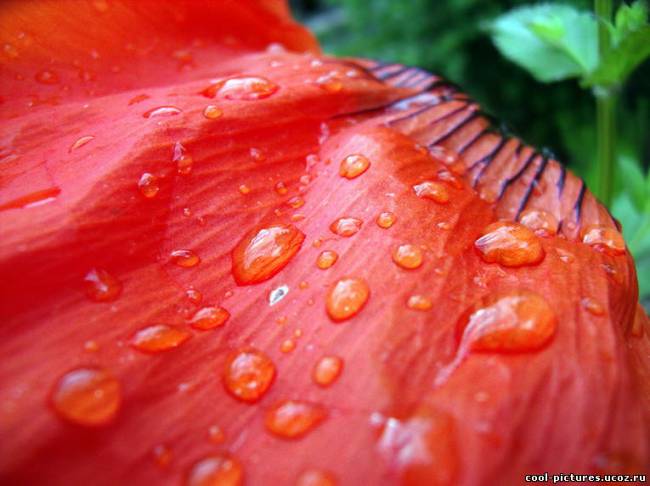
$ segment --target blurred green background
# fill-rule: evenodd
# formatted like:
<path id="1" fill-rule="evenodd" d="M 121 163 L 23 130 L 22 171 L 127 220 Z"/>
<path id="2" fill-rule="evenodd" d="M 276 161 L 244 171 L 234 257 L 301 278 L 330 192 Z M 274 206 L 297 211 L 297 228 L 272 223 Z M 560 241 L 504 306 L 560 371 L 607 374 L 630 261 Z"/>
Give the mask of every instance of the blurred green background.
<path id="1" fill-rule="evenodd" d="M 316 34 L 326 52 L 335 55 L 364 57 L 418 66 L 445 77 L 458 84 L 482 105 L 485 110 L 498 118 L 516 134 L 537 147 L 548 147 L 592 187 L 596 181 L 596 119 L 594 99 L 590 91 L 582 89 L 574 79 L 547 84 L 539 83 L 526 71 L 504 58 L 494 46 L 487 28 L 490 22 L 516 7 L 536 2 L 519 0 L 291 0 L 291 5 L 295 16 Z M 623 224 L 626 238 L 635 256 L 644 294 L 650 295 L 650 179 L 646 175 L 650 158 L 650 63 L 646 62 L 632 74 L 620 94 L 617 117 L 618 125 L 613 212 Z M 558 3 L 588 10 L 594 6 L 592 1 L 570 0 Z"/>

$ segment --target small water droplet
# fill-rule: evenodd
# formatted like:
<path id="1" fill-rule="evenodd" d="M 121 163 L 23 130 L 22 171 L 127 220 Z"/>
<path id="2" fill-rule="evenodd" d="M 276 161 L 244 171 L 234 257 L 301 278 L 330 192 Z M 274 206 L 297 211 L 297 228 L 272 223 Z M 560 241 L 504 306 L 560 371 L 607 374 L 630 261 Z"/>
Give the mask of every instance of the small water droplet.
<path id="1" fill-rule="evenodd" d="M 257 148 L 250 148 L 249 155 L 257 162 L 265 161 L 266 157 L 262 150 L 261 150 Z"/>
<path id="2" fill-rule="evenodd" d="M 279 195 L 285 195 L 289 192 L 284 182 L 279 181 L 281 182 L 276 183 L 274 187 L 275 192 Z"/>
<path id="3" fill-rule="evenodd" d="M 187 175 L 191 173 L 193 166 L 193 159 L 191 155 L 187 152 L 185 148 L 180 142 L 176 142 L 173 147 L 172 162 L 176 163 L 177 167 L 177 172 L 182 175 Z"/>
<path id="4" fill-rule="evenodd" d="M 273 383 L 276 373 L 276 369 L 274 364 L 269 357 L 260 351 L 253 348 L 247 348 L 231 354 L 227 360 L 224 371 L 223 378 L 224 385 L 227 391 L 234 397 L 242 401 L 252 403 L 257 401 L 263 396 Z"/>
<path id="5" fill-rule="evenodd" d="M 394 213 L 390 212 L 381 212 L 377 217 L 376 221 L 377 225 L 381 228 L 386 229 L 390 228 L 396 221 L 396 217 Z"/>
<path id="6" fill-rule="evenodd" d="M 147 172 L 142 175 L 138 183 L 138 187 L 141 194 L 146 198 L 150 199 L 155 197 L 158 193 L 160 189 L 157 177 L 152 174 Z"/>
<path id="7" fill-rule="evenodd" d="M 581 304 L 587 311 L 593 315 L 598 316 L 602 316 L 606 314 L 604 307 L 599 303 L 593 299 L 589 297 L 585 297 L 581 299 Z"/>
<path id="8" fill-rule="evenodd" d="M 600 225 L 590 225 L 583 229 L 581 233 L 582 242 L 590 246 L 596 250 L 613 256 L 625 254 L 626 250 L 626 246 L 622 235 L 616 229 Z"/>
<path id="9" fill-rule="evenodd" d="M 59 77 L 55 72 L 47 70 L 43 70 L 38 72 L 35 76 L 36 81 L 42 84 L 53 85 L 59 83 Z"/>
<path id="10" fill-rule="evenodd" d="M 230 313 L 222 307 L 208 306 L 200 309 L 195 313 L 189 321 L 189 323 L 193 328 L 201 330 L 210 330 L 224 325 L 230 317 Z"/>
<path id="11" fill-rule="evenodd" d="M 423 261 L 423 257 L 421 249 L 418 246 L 409 244 L 402 244 L 394 250 L 392 257 L 394 262 L 401 267 L 405 269 L 415 269 L 421 266 Z"/>
<path id="12" fill-rule="evenodd" d="M 8 43 L 4 43 L 6 44 L 3 44 L 3 52 L 8 58 L 13 59 L 18 58 L 19 54 L 18 50 L 12 45 Z"/>
<path id="13" fill-rule="evenodd" d="M 429 148 L 429 153 L 433 159 L 446 166 L 453 172 L 457 174 L 461 174 L 465 172 L 465 166 L 459 154 L 441 145 L 436 145 Z"/>
<path id="14" fill-rule="evenodd" d="M 187 297 L 192 303 L 197 305 L 201 303 L 203 297 L 201 292 L 195 289 L 191 288 L 185 291 L 187 292 L 185 293 Z"/>
<path id="15" fill-rule="evenodd" d="M 130 342 L 131 346 L 140 351 L 148 353 L 157 353 L 169 350 L 178 347 L 189 339 L 191 335 L 188 331 L 175 327 L 163 324 L 144 327 L 138 331 L 131 337 Z"/>
<path id="16" fill-rule="evenodd" d="M 51 403 L 54 409 L 60 417 L 70 422 L 84 426 L 100 426 L 110 423 L 116 415 L 121 405 L 122 397 L 120 383 L 107 370 L 93 367 L 73 369 L 61 377 L 53 389 L 51 396 Z"/>
<path id="17" fill-rule="evenodd" d="M 561 248 L 556 248 L 556 252 L 558 255 L 560 260 L 565 263 L 571 263 L 575 260 L 575 256 L 570 252 Z"/>
<path id="18" fill-rule="evenodd" d="M 294 196 L 287 201 L 287 204 L 294 209 L 297 209 L 303 206 L 305 203 L 304 199 L 303 199 L 299 196 Z"/>
<path id="19" fill-rule="evenodd" d="M 96 352 L 99 350 L 99 346 L 97 342 L 93 340 L 86 340 L 84 344 L 84 350 L 88 352 Z"/>
<path id="20" fill-rule="evenodd" d="M 437 203 L 442 204 L 447 203 L 450 199 L 449 193 L 446 187 L 442 183 L 431 181 L 424 181 L 412 187 L 418 197 L 431 200 Z"/>
<path id="21" fill-rule="evenodd" d="M 280 347 L 280 351 L 285 354 L 291 352 L 295 349 L 296 345 L 295 341 L 292 339 L 287 339 L 282 342 Z"/>
<path id="22" fill-rule="evenodd" d="M 364 173 L 370 166 L 370 161 L 364 156 L 360 154 L 352 154 L 344 158 L 340 164 L 339 175 L 348 179 L 352 179 L 357 177 Z"/>
<path id="23" fill-rule="evenodd" d="M 338 259 L 338 255 L 335 251 L 325 250 L 318 255 L 316 264 L 319 269 L 327 269 L 334 265 Z"/>
<path id="24" fill-rule="evenodd" d="M 208 105 L 204 108 L 203 113 L 204 117 L 208 118 L 209 119 L 215 119 L 219 118 L 223 115 L 223 111 L 216 106 L 214 105 Z"/>
<path id="25" fill-rule="evenodd" d="M 326 471 L 310 469 L 301 473 L 296 482 L 296 486 L 337 486 L 337 482 L 334 475 Z"/>
<path id="26" fill-rule="evenodd" d="M 283 285 L 270 291 L 268 297 L 268 301 L 270 306 L 274 305 L 281 301 L 289 292 L 289 288 L 287 285 Z"/>
<path id="27" fill-rule="evenodd" d="M 194 464 L 190 470 L 185 483 L 188 486 L 239 486 L 243 485 L 244 471 L 238 460 L 226 455 L 213 455 L 204 458 Z"/>
<path id="28" fill-rule="evenodd" d="M 171 252 L 170 257 L 171 262 L 180 267 L 185 268 L 190 268 L 195 266 L 199 264 L 201 260 L 199 256 L 195 254 L 192 250 L 186 249 L 179 249 Z"/>
<path id="29" fill-rule="evenodd" d="M 163 117 L 173 116 L 179 114 L 183 111 L 177 107 L 171 106 L 162 106 L 146 111 L 143 115 L 144 118 Z"/>
<path id="30" fill-rule="evenodd" d="M 557 233 L 558 223 L 556 218 L 551 214 L 545 211 L 533 209 L 529 209 L 522 212 L 519 218 L 519 222 L 523 225 L 534 231 L 538 236 L 547 237 L 553 236 Z"/>
<path id="31" fill-rule="evenodd" d="M 302 401 L 294 400 L 284 400 L 271 407 L 267 412 L 265 418 L 265 426 L 268 431 L 277 436 L 286 439 L 294 439 L 302 437 L 319 425 L 326 417 L 325 409 L 317 405 Z"/>
<path id="32" fill-rule="evenodd" d="M 473 244 L 483 260 L 489 263 L 497 263 L 509 267 L 515 267 L 538 264 L 543 260 L 545 253 L 538 237 L 528 228 L 518 223 L 501 221 L 488 225 L 482 232 L 480 237 Z"/>
<path id="33" fill-rule="evenodd" d="M 318 360 L 312 371 L 312 379 L 318 386 L 326 387 L 334 383 L 340 375 L 343 369 L 344 362 L 339 356 L 324 356 Z"/>
<path id="34" fill-rule="evenodd" d="M 215 444 L 222 444 L 225 440 L 225 434 L 222 428 L 215 424 L 212 424 L 208 429 L 208 437 L 210 441 Z"/>
<path id="35" fill-rule="evenodd" d="M 251 191 L 250 187 L 245 184 L 241 184 L 238 189 L 239 191 L 242 195 L 246 195 L 250 193 Z"/>
<path id="36" fill-rule="evenodd" d="M 152 449 L 152 454 L 154 461 L 159 467 L 164 468 L 168 467 L 173 457 L 172 451 L 167 446 L 163 444 L 159 444 Z"/>
<path id="37" fill-rule="evenodd" d="M 269 279 L 283 269 L 301 248 L 305 235 L 293 225 L 284 225 L 278 224 L 251 231 L 242 238 L 232 252 L 232 269 L 234 278 L 239 285 L 244 285 L 258 283 Z"/>
<path id="38" fill-rule="evenodd" d="M 322 89 L 330 93 L 336 93 L 340 92 L 343 88 L 343 82 L 336 77 L 328 75 L 319 77 L 316 81 L 316 84 Z"/>
<path id="39" fill-rule="evenodd" d="M 85 288 L 85 292 L 89 299 L 98 302 L 110 302 L 116 300 L 122 292 L 122 285 L 120 281 L 105 270 L 96 268 L 89 271 L 84 278 Z"/>
<path id="40" fill-rule="evenodd" d="M 278 91 L 279 87 L 267 79 L 262 77 L 252 76 L 241 76 L 220 80 L 212 84 L 202 92 L 203 95 L 210 98 L 219 97 L 231 100 L 245 100 L 249 101 L 263 99 L 272 95 Z"/>
<path id="41" fill-rule="evenodd" d="M 438 180 L 445 182 L 451 186 L 457 189 L 463 189 L 464 185 L 463 180 L 458 176 L 446 169 L 442 169 L 437 172 L 437 176 Z"/>
<path id="42" fill-rule="evenodd" d="M 363 223 L 361 219 L 350 217 L 341 217 L 334 221 L 330 226 L 330 231 L 340 236 L 346 237 L 350 237 L 357 233 L 360 230 Z"/>
<path id="43" fill-rule="evenodd" d="M 86 136 L 83 136 L 78 139 L 70 146 L 69 151 L 70 152 L 71 152 L 85 145 L 95 138 L 94 136 L 90 135 Z"/>
<path id="44" fill-rule="evenodd" d="M 364 306 L 369 298 L 370 292 L 369 288 L 366 282 L 360 278 L 350 277 L 344 277 L 336 282 L 330 289 L 326 301 L 326 307 L 329 317 L 336 322 L 340 322 L 349 319 L 358 313 Z"/>
<path id="45" fill-rule="evenodd" d="M 433 303 L 430 298 L 422 295 L 411 295 L 407 301 L 407 307 L 414 310 L 423 311 L 428 311 L 433 307 Z"/>

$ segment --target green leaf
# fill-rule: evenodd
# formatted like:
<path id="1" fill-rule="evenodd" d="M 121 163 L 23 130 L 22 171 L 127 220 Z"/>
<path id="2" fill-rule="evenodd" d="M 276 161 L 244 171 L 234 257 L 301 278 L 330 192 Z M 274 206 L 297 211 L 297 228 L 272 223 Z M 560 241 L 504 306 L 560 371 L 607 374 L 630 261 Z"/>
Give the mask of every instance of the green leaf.
<path id="1" fill-rule="evenodd" d="M 623 181 L 625 190 L 629 195 L 634 206 L 639 211 L 643 211 L 647 200 L 650 195 L 650 188 L 647 184 L 646 178 L 640 166 L 635 157 L 630 156 L 622 153 L 618 156 L 619 174 L 624 177 Z"/>
<path id="2" fill-rule="evenodd" d="M 629 33 L 637 30 L 647 24 L 648 11 L 647 4 L 643 1 L 637 1 L 630 5 L 623 3 L 616 13 L 612 40 L 615 45 L 619 43 L 624 36 Z"/>
<path id="3" fill-rule="evenodd" d="M 505 57 L 527 70 L 539 81 L 550 82 L 584 75 L 595 68 L 598 61 L 597 38 L 597 21 L 591 13 L 581 11 L 566 5 L 543 4 L 535 6 L 517 8 L 499 17 L 488 27 L 495 45 Z"/>

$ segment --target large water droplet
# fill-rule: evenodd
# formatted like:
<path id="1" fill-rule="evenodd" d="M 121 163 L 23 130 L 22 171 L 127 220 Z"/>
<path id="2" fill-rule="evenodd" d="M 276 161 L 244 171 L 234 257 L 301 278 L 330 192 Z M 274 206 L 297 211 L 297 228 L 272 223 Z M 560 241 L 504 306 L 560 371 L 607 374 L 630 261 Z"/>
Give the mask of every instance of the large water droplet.
<path id="1" fill-rule="evenodd" d="M 193 159 L 191 155 L 187 152 L 185 148 L 180 142 L 176 142 L 173 148 L 172 161 L 176 163 L 177 167 L 177 172 L 182 175 L 187 175 L 191 173 L 193 166 Z"/>
<path id="2" fill-rule="evenodd" d="M 544 259 L 545 252 L 538 237 L 529 229 L 519 223 L 501 221 L 490 224 L 483 230 L 482 235 L 476 240 L 474 245 L 483 260 L 490 263 L 495 262 L 508 267 L 516 267 L 540 263 Z"/>
<path id="3" fill-rule="evenodd" d="M 232 100 L 256 100 L 266 98 L 278 91 L 278 86 L 269 80 L 262 77 L 252 76 L 241 76 L 220 80 L 212 84 L 201 93 L 206 97 L 213 98 L 218 95 L 220 97 Z"/>
<path id="4" fill-rule="evenodd" d="M 138 183 L 138 187 L 141 194 L 146 198 L 150 199 L 155 197 L 158 193 L 160 189 L 157 177 L 152 174 L 147 172 L 148 173 L 143 173 Z"/>
<path id="5" fill-rule="evenodd" d="M 274 364 L 269 357 L 260 351 L 253 348 L 246 348 L 230 355 L 226 363 L 223 376 L 223 380 L 225 388 L 231 395 L 240 400 L 251 403 L 255 402 L 263 396 L 272 384 L 275 377 L 276 371 Z"/>
<path id="6" fill-rule="evenodd" d="M 204 108 L 203 113 L 204 117 L 208 118 L 209 119 L 215 119 L 219 118 L 223 115 L 223 111 L 216 106 L 214 105 L 208 105 Z"/>
<path id="7" fill-rule="evenodd" d="M 396 221 L 396 217 L 394 213 L 390 212 L 381 212 L 377 217 L 376 221 L 377 225 L 381 228 L 386 229 L 390 228 Z"/>
<path id="8" fill-rule="evenodd" d="M 317 258 L 317 267 L 320 269 L 327 269 L 334 265 L 338 259 L 338 255 L 336 252 L 329 250 L 325 250 L 320 253 Z"/>
<path id="9" fill-rule="evenodd" d="M 122 398 L 120 383 L 107 371 L 100 368 L 89 367 L 85 368 L 78 368 L 68 372 L 60 378 L 51 395 L 51 404 L 60 417 L 70 422 L 85 426 L 100 426 L 111 422 L 119 410 Z"/>
<path id="10" fill-rule="evenodd" d="M 627 249 L 622 234 L 613 228 L 599 225 L 592 225 L 583 229 L 581 233 L 582 242 L 601 252 L 614 256 L 624 254 Z"/>
<path id="11" fill-rule="evenodd" d="M 278 224 L 251 231 L 243 237 L 232 252 L 232 270 L 234 278 L 239 285 L 244 285 L 258 283 L 269 279 L 283 269 L 301 248 L 305 235 L 293 225 Z"/>
<path id="12" fill-rule="evenodd" d="M 324 409 L 317 405 L 302 401 L 294 400 L 285 400 L 274 405 L 267 411 L 265 419 L 265 425 L 268 431 L 279 437 L 287 439 L 295 439 L 303 436 L 312 430 L 324 420 L 326 416 Z"/>
<path id="13" fill-rule="evenodd" d="M 320 358 L 314 367 L 312 373 L 313 382 L 321 386 L 326 387 L 332 384 L 337 380 L 341 373 L 343 368 L 343 360 L 337 356 L 325 356 Z"/>
<path id="14" fill-rule="evenodd" d="M 327 297 L 326 304 L 327 312 L 331 319 L 337 322 L 346 320 L 354 316 L 361 310 L 368 300 L 370 293 L 369 287 L 363 279 L 352 277 L 344 277 L 336 282 L 330 289 Z"/>
<path id="15" fill-rule="evenodd" d="M 192 250 L 186 249 L 179 249 L 171 252 L 170 257 L 171 262 L 180 267 L 185 268 L 190 268 L 195 266 L 199 264 L 200 260 L 199 256 L 195 254 Z"/>
<path id="16" fill-rule="evenodd" d="M 581 299 L 581 304 L 583 308 L 593 315 L 597 316 L 601 316 L 605 315 L 605 308 L 599 303 L 595 300 L 589 297 L 585 297 Z"/>
<path id="17" fill-rule="evenodd" d="M 144 118 L 163 117 L 173 116 L 180 114 L 182 110 L 174 106 L 162 106 L 146 111 L 143 115 Z"/>
<path id="18" fill-rule="evenodd" d="M 421 266 L 423 261 L 423 257 L 421 249 L 418 246 L 409 244 L 402 244 L 394 250 L 392 257 L 394 262 L 401 267 L 405 269 L 415 269 Z"/>
<path id="19" fill-rule="evenodd" d="M 357 177 L 364 173 L 370 166 L 370 160 L 361 154 L 352 154 L 344 158 L 340 164 L 339 173 L 343 178 L 352 179 Z"/>
<path id="20" fill-rule="evenodd" d="M 86 275 L 84 279 L 85 291 L 89 299 L 98 302 L 108 302 L 116 300 L 122 292 L 122 285 L 120 281 L 104 269 L 91 269 Z"/>
<path id="21" fill-rule="evenodd" d="M 232 457 L 225 455 L 213 455 L 204 458 L 194 464 L 190 470 L 185 483 L 188 486 L 239 486 L 243 484 L 244 473 L 243 468 L 239 462 Z"/>
<path id="22" fill-rule="evenodd" d="M 201 330 L 209 330 L 223 326 L 230 317 L 230 313 L 225 309 L 221 307 L 208 306 L 200 309 L 195 313 L 189 321 L 190 324 L 193 328 Z"/>
<path id="23" fill-rule="evenodd" d="M 407 307 L 414 310 L 424 311 L 428 311 L 433 307 L 433 303 L 430 298 L 422 295 L 413 295 L 408 298 L 407 303 Z"/>
<path id="24" fill-rule="evenodd" d="M 178 347 L 191 337 L 190 332 L 179 328 L 163 324 L 159 324 L 146 327 L 136 332 L 130 340 L 130 344 L 136 349 L 140 351 L 153 354 L 169 350 Z"/>
<path id="25" fill-rule="evenodd" d="M 350 217 L 342 217 L 334 221 L 330 226 L 330 230 L 334 233 L 340 236 L 347 237 L 353 236 L 355 234 L 359 231 L 363 223 L 361 219 Z"/>
<path id="26" fill-rule="evenodd" d="M 446 187 L 441 183 L 433 181 L 424 181 L 412 187 L 418 197 L 431 200 L 437 203 L 442 204 L 447 203 L 450 199 L 449 193 Z"/>

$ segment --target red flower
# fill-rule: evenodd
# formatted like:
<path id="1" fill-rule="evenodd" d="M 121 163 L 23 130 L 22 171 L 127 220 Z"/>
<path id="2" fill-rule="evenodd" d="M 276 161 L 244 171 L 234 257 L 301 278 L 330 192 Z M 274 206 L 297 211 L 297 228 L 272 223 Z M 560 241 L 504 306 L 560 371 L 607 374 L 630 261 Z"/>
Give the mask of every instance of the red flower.
<path id="1" fill-rule="evenodd" d="M 647 472 L 649 452 L 650 348 L 645 315 L 638 305 L 634 265 L 613 220 L 578 179 L 549 156 L 492 129 L 472 101 L 443 80 L 418 69 L 363 60 L 339 60 L 320 56 L 312 36 L 291 21 L 283 2 L 182 2 L 61 0 L 57 2 L 9 2 L 2 9 L 1 133 L 0 254 L 2 333 L 0 344 L 0 476 L 5 484 L 275 484 L 519 484 L 525 474 L 549 472 Z"/>

